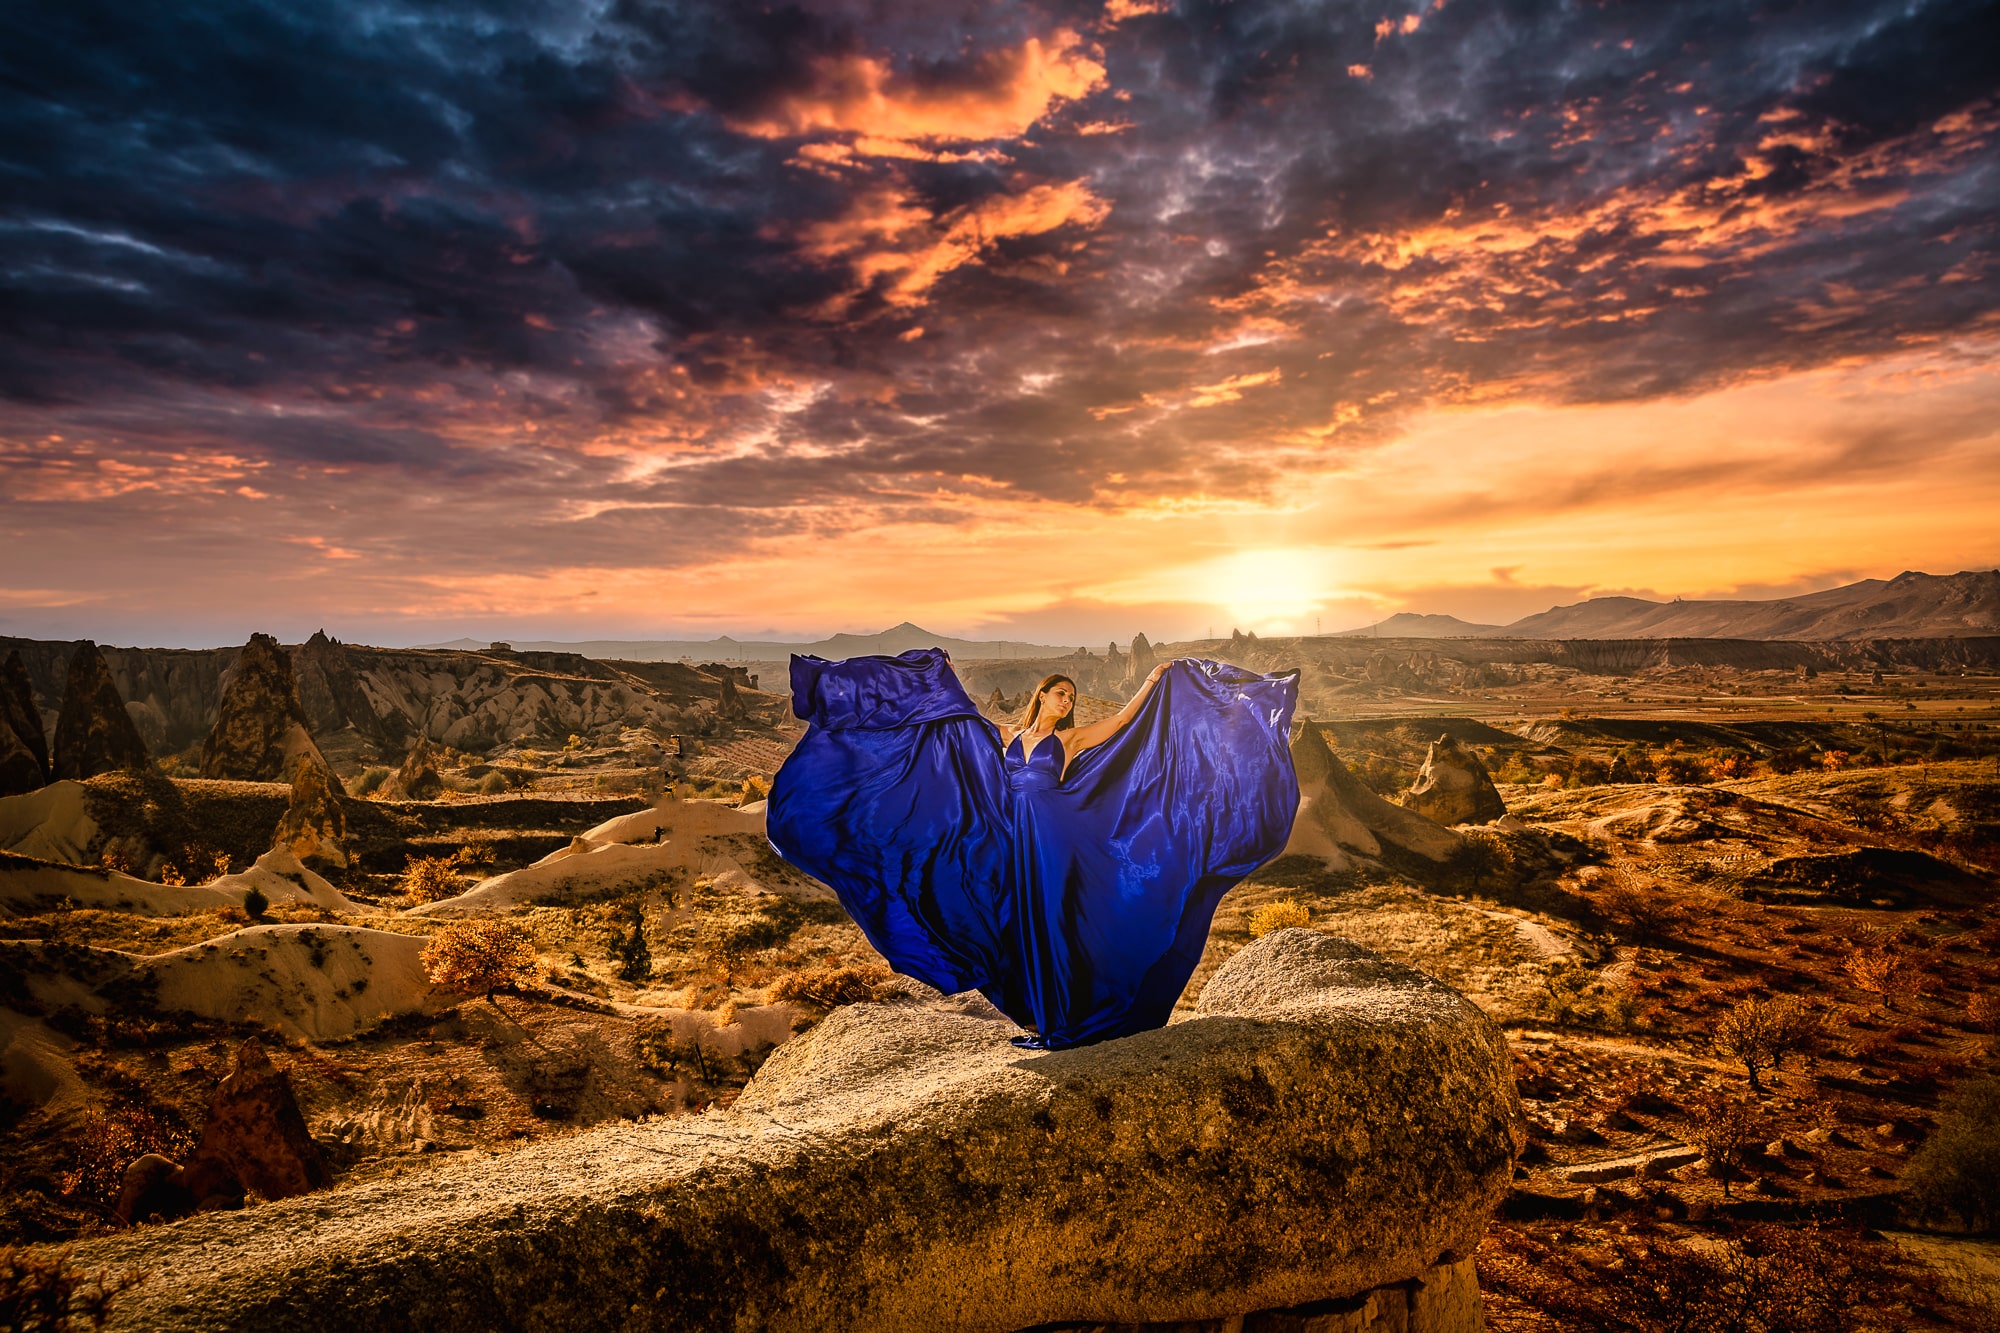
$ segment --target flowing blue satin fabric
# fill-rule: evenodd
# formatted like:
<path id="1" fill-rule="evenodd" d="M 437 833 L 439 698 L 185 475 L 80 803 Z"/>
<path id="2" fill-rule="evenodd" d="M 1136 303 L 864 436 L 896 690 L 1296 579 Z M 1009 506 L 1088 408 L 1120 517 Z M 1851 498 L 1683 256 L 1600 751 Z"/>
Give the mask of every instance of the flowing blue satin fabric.
<path id="1" fill-rule="evenodd" d="M 1267 676 L 1222 663 L 1182 659 L 1170 665 L 1130 725 L 1062 770 L 1062 753 L 1052 737 L 1026 757 L 980 714 L 938 649 L 834 662 L 793 656 L 794 710 L 809 728 L 774 780 L 766 820 L 772 846 L 789 862 L 831 886 L 877 950 L 898 970 L 949 993 L 977 989 L 1050 1048 L 1082 1044 L 1162 1026 L 1199 960 L 1216 904 L 1229 887 L 1284 847 L 1299 800 L 1287 735 L 1296 700 L 1296 673 Z"/>

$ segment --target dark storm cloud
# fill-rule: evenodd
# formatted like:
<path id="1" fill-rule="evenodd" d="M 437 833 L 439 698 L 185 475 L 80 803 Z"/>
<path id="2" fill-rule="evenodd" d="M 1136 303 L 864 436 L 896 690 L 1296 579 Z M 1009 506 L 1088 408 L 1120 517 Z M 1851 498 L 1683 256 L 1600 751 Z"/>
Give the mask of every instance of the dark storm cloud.
<path id="1" fill-rule="evenodd" d="M 1289 471 L 1332 465 L 1426 403 L 1528 393 L 1583 402 L 1675 393 L 1993 326 L 1999 33 L 1990 4 L 1848 0 L 1803 4 L 1185 3 L 1112 22 L 1097 5 L 439 4 L 116 6 L 20 4 L 0 15 L 0 378 L 14 469 L 29 469 L 43 433 L 163 469 L 204 450 L 257 461 L 261 487 L 352 486 L 356 468 L 390 487 L 463 483 L 461 502 L 545 549 L 560 509 L 563 562 L 625 560 L 668 525 L 727 547 L 732 514 L 755 512 L 764 533 L 843 518 L 960 516 L 943 495 L 1124 503 L 1169 496 L 1259 496 Z M 77 471 L 70 504 L 116 488 Z"/>

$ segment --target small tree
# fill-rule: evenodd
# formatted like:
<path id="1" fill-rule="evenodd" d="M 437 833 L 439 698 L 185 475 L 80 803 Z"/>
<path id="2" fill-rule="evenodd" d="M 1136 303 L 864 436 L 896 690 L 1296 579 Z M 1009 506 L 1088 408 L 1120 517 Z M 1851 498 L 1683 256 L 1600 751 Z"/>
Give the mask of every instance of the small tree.
<path id="1" fill-rule="evenodd" d="M 245 913 L 253 921 L 261 919 L 270 906 L 268 896 L 253 886 L 246 890 L 242 905 Z"/>
<path id="2" fill-rule="evenodd" d="M 1746 1104 L 1725 1098 L 1716 1098 L 1695 1107 L 1690 1137 L 1694 1145 L 1702 1151 L 1712 1173 L 1722 1180 L 1725 1197 L 1729 1195 L 1731 1175 L 1741 1163 L 1757 1129 L 1757 1118 Z"/>
<path id="3" fill-rule="evenodd" d="M 1515 863 L 1513 852 L 1504 839 L 1489 830 L 1473 829 L 1462 835 L 1462 845 L 1456 857 L 1456 865 L 1468 878 L 1474 891 L 1479 890 L 1486 878 L 1502 874 L 1511 869 Z"/>
<path id="4" fill-rule="evenodd" d="M 1776 1069 L 1786 1055 L 1811 1050 L 1823 1032 L 1823 1018 L 1795 996 L 1781 996 L 1770 999 L 1748 999 L 1726 1012 L 1717 1027 L 1716 1040 L 1719 1048 L 1742 1062 L 1752 1090 L 1762 1095 L 1765 1090 L 1758 1079 L 1760 1069 Z"/>
<path id="5" fill-rule="evenodd" d="M 1614 921 L 1624 926 L 1635 943 L 1646 944 L 1659 942 L 1680 918 L 1676 905 L 1660 889 L 1642 887 L 1621 879 L 1596 897 L 1598 908 Z"/>
<path id="6" fill-rule="evenodd" d="M 617 976 L 622 980 L 635 985 L 649 980 L 652 974 L 652 959 L 644 931 L 643 916 L 635 914 L 631 922 L 629 936 L 620 936 L 615 933 L 610 950 L 611 955 L 618 960 Z"/>
<path id="7" fill-rule="evenodd" d="M 1307 908 L 1289 898 L 1267 904 L 1255 910 L 1250 916 L 1249 929 L 1253 937 L 1260 938 L 1276 930 L 1288 928 L 1306 928 L 1310 926 L 1310 914 Z"/>
<path id="8" fill-rule="evenodd" d="M 1894 997 L 1905 987 L 1904 959 L 1891 948 L 1879 947 L 1854 953 L 1845 961 L 1845 970 L 1857 988 L 1877 996 L 1886 1008 L 1894 1010 Z"/>
<path id="9" fill-rule="evenodd" d="M 456 869 L 456 857 L 432 857 L 410 856 L 399 884 L 407 900 L 414 904 L 436 902 L 456 896 L 460 891 L 461 881 Z"/>
<path id="10" fill-rule="evenodd" d="M 486 918 L 449 922 L 434 933 L 420 957 L 431 982 L 468 995 L 491 997 L 498 991 L 515 987 L 535 979 L 539 967 L 532 934 L 522 925 L 510 920 Z"/>

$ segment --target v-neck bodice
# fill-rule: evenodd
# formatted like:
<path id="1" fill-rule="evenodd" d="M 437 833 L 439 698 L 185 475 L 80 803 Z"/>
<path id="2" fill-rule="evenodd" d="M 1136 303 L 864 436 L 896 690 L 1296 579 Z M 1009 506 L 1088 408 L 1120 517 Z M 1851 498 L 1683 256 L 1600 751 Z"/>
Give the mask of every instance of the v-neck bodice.
<path id="1" fill-rule="evenodd" d="M 1029 753 L 1023 741 L 1024 733 L 1018 733 L 1009 744 L 1005 756 L 1005 767 L 1016 789 L 1024 785 L 1042 785 L 1042 780 L 1052 784 L 1060 781 L 1065 768 L 1065 752 L 1060 738 L 1051 732 Z"/>

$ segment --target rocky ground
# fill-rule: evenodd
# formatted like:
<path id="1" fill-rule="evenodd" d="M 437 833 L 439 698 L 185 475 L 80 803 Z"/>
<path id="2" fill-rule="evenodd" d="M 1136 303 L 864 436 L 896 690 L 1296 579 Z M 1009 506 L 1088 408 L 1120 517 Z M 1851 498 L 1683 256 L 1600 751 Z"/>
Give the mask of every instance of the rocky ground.
<path id="1" fill-rule="evenodd" d="M 1384 792 L 1415 781 L 1442 734 L 1494 771 L 1507 816 L 1418 845 L 1377 818 L 1373 853 L 1351 841 L 1278 859 L 1224 899 L 1184 1009 L 1216 968 L 1275 921 L 1345 936 L 1446 979 L 1505 1026 L 1533 1135 L 1481 1257 L 1492 1328 L 1666 1327 L 1596 1310 L 1611 1265 L 1669 1268 L 1805 1238 L 1802 1265 L 1840 1263 L 1868 1280 L 1849 1305 L 1886 1327 L 1977 1327 L 1966 1289 L 1939 1287 L 1939 1262 L 1977 1274 L 1990 1254 L 1931 1232 L 1914 1236 L 1901 1188 L 1961 1089 L 1994 1072 L 1994 984 L 2000 981 L 2000 775 L 1997 715 L 1962 679 L 1880 686 L 1857 674 L 1833 707 L 1694 702 L 1609 711 L 1572 693 L 1479 713 L 1330 720 L 1319 730 L 1358 778 Z M 707 736 L 678 783 L 692 822 L 646 822 L 662 776 L 623 733 L 470 752 L 435 746 L 433 799 L 384 795 L 397 771 L 346 773 L 346 867 L 321 880 L 283 869 L 257 922 L 238 904 L 292 795 L 284 784 L 109 773 L 38 794 L 35 819 L 0 809 L 0 846 L 23 858 L 0 865 L 0 1017 L 9 1095 L 0 1131 L 0 1239 L 62 1241 L 112 1229 L 121 1172 L 141 1153 L 186 1154 L 244 1036 L 259 1034 L 289 1077 L 338 1190 L 621 1120 L 728 1103 L 778 1041 L 881 982 L 880 962 L 829 896 L 774 861 L 759 839 L 761 778 L 782 762 L 787 733 L 760 723 Z M 459 912 L 457 896 L 528 928 L 542 979 L 510 993 L 466 999 L 389 972 Z M 1747 1003 L 1789 995 L 1816 1031 L 1751 1078 L 1723 1028 Z M 405 880 L 416 860 L 443 863 L 437 903 L 411 902 Z M 1622 682 L 1628 695 L 1675 686 L 1668 668 Z"/>

